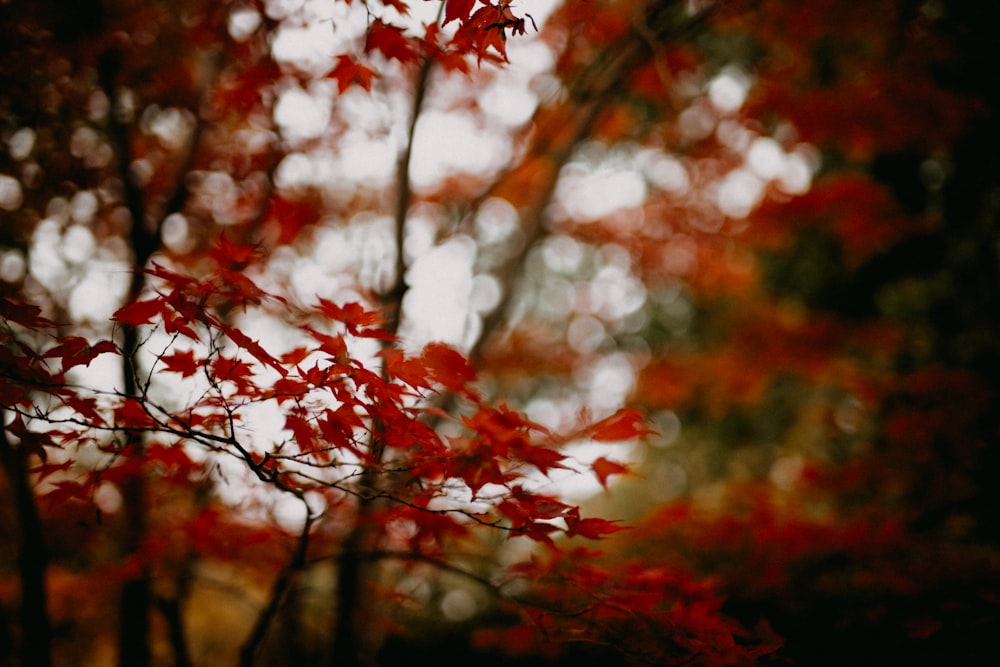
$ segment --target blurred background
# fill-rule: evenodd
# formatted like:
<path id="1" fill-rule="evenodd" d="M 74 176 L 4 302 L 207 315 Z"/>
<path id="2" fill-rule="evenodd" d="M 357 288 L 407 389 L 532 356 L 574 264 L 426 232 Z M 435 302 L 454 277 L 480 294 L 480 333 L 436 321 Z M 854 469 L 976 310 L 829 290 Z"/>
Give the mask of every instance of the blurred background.
<path id="1" fill-rule="evenodd" d="M 575 443 L 576 469 L 538 477 L 537 488 L 634 526 L 601 545 L 606 562 L 640 561 L 708 583 L 728 616 L 749 629 L 764 619 L 785 642 L 778 655 L 802 665 L 986 665 L 1000 621 L 999 411 L 1000 353 L 1000 156 L 995 9 L 971 0 L 786 1 L 524 0 L 513 9 L 530 20 L 478 57 L 454 51 L 455 21 L 442 24 L 442 4 L 313 0 L 8 2 L 0 8 L 0 294 L 37 304 L 66 331 L 94 340 L 113 336 L 111 314 L 133 295 L 132 271 L 152 261 L 197 273 L 218 259 L 218 235 L 259 248 L 246 275 L 304 309 L 318 299 L 391 306 L 402 275 L 399 333 L 408 350 L 441 340 L 468 355 L 485 396 L 508 402 L 553 431 L 572 428 L 583 410 L 601 418 L 628 404 L 646 410 L 655 435 L 627 444 Z M 156 595 L 177 605 L 154 623 L 153 664 L 232 664 L 302 518 L 266 496 L 249 501 L 235 470 L 209 474 L 197 466 L 167 471 L 151 490 L 151 531 L 162 536 Z M 115 605 L 103 574 L 116 557 L 124 490 L 110 482 L 81 503 L 35 489 L 52 557 L 47 577 L 57 665 L 114 665 Z M 382 644 L 380 664 L 554 664 L 577 654 L 508 656 L 470 640 L 494 612 L 487 595 L 460 579 L 420 571 L 396 578 L 398 628 Z M 258 664 L 322 664 L 328 641 L 331 564 L 321 560 L 304 572 Z M 21 665 L 14 652 L 17 540 L 0 540 L 0 665 Z M 232 322 L 273 349 L 292 348 L 291 326 L 274 311 L 232 312 Z M 78 373 L 79 383 L 114 384 L 118 367 L 102 357 Z M 585 472 L 601 456 L 632 470 L 600 482 Z M 14 501 L 0 503 L 0 532 L 15 535 Z M 185 656 L 170 635 L 173 612 L 184 613 Z M 74 466 L 95 464 L 82 443 L 65 453 Z M 259 437 L 281 437 L 281 422 L 264 414 Z M 512 548 L 486 537 L 481 548 L 503 560 Z"/>

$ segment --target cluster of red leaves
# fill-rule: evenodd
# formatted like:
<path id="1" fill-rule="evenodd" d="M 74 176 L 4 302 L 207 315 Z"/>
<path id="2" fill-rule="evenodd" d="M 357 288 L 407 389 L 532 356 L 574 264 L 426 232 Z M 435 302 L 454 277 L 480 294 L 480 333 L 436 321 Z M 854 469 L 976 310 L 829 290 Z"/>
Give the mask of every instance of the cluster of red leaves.
<path id="1" fill-rule="evenodd" d="M 731 485 L 721 506 L 714 507 L 692 500 L 668 504 L 647 517 L 618 547 L 631 555 L 646 558 L 646 563 L 669 563 L 693 577 L 713 577 L 727 594 L 745 604 L 778 605 L 794 616 L 808 609 L 818 598 L 832 605 L 848 600 L 847 613 L 837 620 L 839 632 L 881 617 L 892 625 L 893 631 L 919 642 L 948 627 L 994 623 L 1000 611 L 996 596 L 981 593 L 982 581 L 995 581 L 1000 574 L 995 552 L 912 531 L 892 508 L 868 508 L 855 513 L 806 512 L 810 494 L 796 498 L 793 505 L 773 489 L 760 484 Z M 846 488 L 850 469 L 813 470 L 809 477 L 820 488 Z M 927 593 L 940 590 L 940 598 Z"/>
<path id="2" fill-rule="evenodd" d="M 953 138 L 971 114 L 980 113 L 983 107 L 965 95 L 936 86 L 924 73 L 946 67 L 955 47 L 942 40 L 931 13 L 904 10 L 904 4 L 887 0 L 852 6 L 833 0 L 824 0 L 804 5 L 783 0 L 771 0 L 761 3 L 732 2 L 714 15 L 715 25 L 721 32 L 750 36 L 774 55 L 760 64 L 759 81 L 745 111 L 755 118 L 780 117 L 793 123 L 803 139 L 821 145 L 835 145 L 851 158 L 865 160 L 879 150 L 899 150 L 915 146 L 937 148 Z M 835 27 L 836 48 L 831 48 L 831 26 Z"/>
<path id="3" fill-rule="evenodd" d="M 778 304 L 757 303 L 750 312 L 733 315 L 732 335 L 705 349 L 682 351 L 650 363 L 640 372 L 638 393 L 651 405 L 681 410 L 700 402 L 714 415 L 719 415 L 736 405 L 759 405 L 774 378 L 775 369 L 809 383 L 823 383 L 839 387 L 863 398 L 870 397 L 872 383 L 878 381 L 878 373 L 867 369 L 864 362 L 893 354 L 899 343 L 899 333 L 883 325 L 857 324 L 826 316 L 804 317 L 801 311 Z"/>
<path id="4" fill-rule="evenodd" d="M 525 35 L 528 20 L 538 30 L 530 14 L 519 16 L 514 13 L 512 4 L 507 2 L 492 3 L 481 0 L 448 0 L 445 5 L 444 22 L 425 25 L 423 35 L 417 35 L 383 17 L 373 18 L 369 23 L 364 46 L 365 61 L 350 54 L 339 54 L 327 77 L 335 80 L 341 93 L 355 84 L 367 92 L 379 74 L 378 66 L 371 61 L 372 54 L 378 54 L 386 60 L 405 64 L 429 59 L 443 66 L 446 71 L 469 72 L 468 58 L 474 55 L 480 64 L 484 61 L 498 63 L 507 61 L 506 42 L 509 29 L 512 35 Z M 408 6 L 402 2 L 387 3 L 403 15 L 408 15 Z M 445 36 L 442 28 L 453 22 L 459 26 L 451 37 Z"/>
<path id="5" fill-rule="evenodd" d="M 860 174 L 840 173 L 823 178 L 815 183 L 808 192 L 789 201 L 779 202 L 767 202 L 751 216 L 752 224 L 744 236 L 747 241 L 764 248 L 787 248 L 804 228 L 825 229 L 839 241 L 848 267 L 855 267 L 904 238 L 932 230 L 932 221 L 906 215 L 887 188 Z"/>
<path id="6" fill-rule="evenodd" d="M 475 388 L 476 373 L 461 353 L 443 344 L 430 344 L 415 354 L 404 354 L 382 327 L 382 315 L 360 304 L 323 300 L 305 310 L 263 290 L 239 268 L 254 260 L 254 248 L 222 240 L 216 248 L 218 270 L 197 278 L 156 263 L 147 272 L 151 291 L 116 311 L 112 319 L 122 328 L 168 334 L 164 349 L 150 350 L 152 361 L 135 396 L 72 385 L 65 374 L 105 353 L 122 354 L 114 343 L 59 336 L 39 309 L 4 298 L 0 303 L 5 319 L 0 357 L 6 378 L 0 398 L 4 408 L 17 414 L 6 430 L 41 460 L 36 470 L 43 509 L 56 513 L 69 503 L 86 505 L 103 484 L 121 488 L 135 475 L 183 484 L 203 475 L 205 465 L 189 455 L 191 447 L 235 455 L 257 479 L 284 492 L 324 494 L 333 508 L 350 498 L 382 498 L 385 502 L 364 519 L 380 533 L 377 548 L 408 551 L 423 558 L 445 559 L 449 545 L 479 527 L 525 537 L 558 554 L 560 541 L 576 537 L 595 541 L 625 529 L 615 521 L 584 516 L 579 507 L 531 489 L 531 477 L 571 466 L 562 444 L 583 439 L 612 442 L 642 438 L 650 432 L 639 412 L 627 408 L 570 433 L 554 434 L 507 405 L 488 405 Z M 240 557 L 233 540 L 273 540 L 270 530 L 239 529 L 211 505 L 163 525 L 190 549 L 214 557 Z M 279 353 L 247 335 L 229 315 L 266 307 L 279 310 L 306 343 Z M 285 440 L 250 444 L 248 406 L 272 402 L 283 413 Z M 198 379 L 203 390 L 169 411 L 153 399 L 150 387 L 163 374 L 187 381 Z M 604 596 L 586 570 L 564 574 L 573 600 L 552 589 L 552 607 L 570 609 L 586 596 Z M 177 546 L 174 540 L 151 540 L 122 565 L 121 577 L 144 565 L 169 561 Z M 93 439 L 113 460 L 96 471 L 72 465 L 74 446 Z M 472 410 L 458 420 L 425 402 L 436 394 L 454 395 Z M 379 369 L 352 356 L 352 340 L 371 339 L 382 345 Z M 626 465 L 601 457 L 590 469 L 600 483 L 630 471 Z M 143 456 L 123 456 L 118 434 L 144 432 Z M 632 615 L 648 614 L 637 596 L 598 606 L 620 616 L 633 604 Z M 42 393 L 72 414 L 67 420 L 37 407 Z M 429 424 L 440 419 L 453 420 L 462 433 L 445 437 Z M 462 487 L 471 491 L 476 506 L 462 505 Z M 39 352 L 25 341 L 34 338 L 51 343 Z M 571 616 L 560 622 L 567 639 L 575 622 Z M 65 450 L 58 463 L 47 463 L 51 450 Z M 676 626 L 683 604 L 668 612 Z M 639 595 L 642 586 L 626 583 L 624 589 Z M 140 345 L 150 345 L 154 337 L 143 334 Z M 590 620 L 575 632 L 586 634 Z"/>
<path id="7" fill-rule="evenodd" d="M 715 667 L 758 664 L 762 657 L 775 652 L 782 642 L 764 622 L 751 632 L 723 613 L 723 599 L 710 583 L 693 578 L 690 574 L 674 567 L 607 558 L 600 552 L 583 548 L 554 551 L 548 559 L 533 558 L 520 564 L 510 574 L 531 584 L 532 596 L 515 610 L 520 623 L 501 629 L 493 628 L 477 631 L 475 641 L 480 648 L 522 652 L 544 653 L 548 644 L 585 646 L 591 649 L 614 646 L 623 653 L 629 664 L 695 664 Z M 571 616 L 551 608 L 548 600 L 563 599 L 574 612 Z"/>

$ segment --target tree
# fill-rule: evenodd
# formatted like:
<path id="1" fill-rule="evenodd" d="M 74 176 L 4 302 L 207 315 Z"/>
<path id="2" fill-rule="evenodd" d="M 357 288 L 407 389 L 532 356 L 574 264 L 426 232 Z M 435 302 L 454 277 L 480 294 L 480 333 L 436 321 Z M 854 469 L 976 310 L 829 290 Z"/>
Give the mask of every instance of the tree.
<path id="1" fill-rule="evenodd" d="M 484 586 L 529 611 L 532 620 L 586 612 L 586 621 L 561 620 L 563 638 L 621 623 L 620 601 L 597 590 L 608 575 L 570 568 L 573 600 L 508 594 L 483 556 L 475 557 L 475 526 L 527 538 L 541 549 L 512 569 L 512 580 L 553 578 L 563 537 L 597 539 L 621 529 L 614 521 L 583 517 L 578 507 L 539 490 L 533 476 L 564 468 L 571 459 L 559 449 L 576 439 L 629 440 L 648 433 L 637 413 L 623 408 L 559 433 L 472 387 L 476 374 L 466 357 L 441 342 L 405 350 L 396 332 L 407 323 L 406 242 L 416 204 L 409 170 L 415 130 L 433 71 L 469 73 L 472 65 L 505 62 L 508 35 L 524 35 L 533 19 L 501 4 L 445 3 L 439 20 L 404 28 L 410 8 L 402 3 L 361 7 L 332 22 L 335 33 L 348 32 L 345 50 L 321 67 L 343 98 L 368 94 L 377 82 L 413 80 L 410 128 L 398 167 L 392 209 L 361 187 L 339 206 L 348 211 L 392 211 L 395 260 L 358 280 L 351 299 L 290 290 L 278 250 L 308 248 L 322 214 L 337 207 L 333 194 L 288 174 L 313 139 L 282 120 L 282 109 L 313 76 L 303 65 L 276 60 L 272 44 L 292 31 L 295 19 L 282 5 L 97 3 L 6 8 L 3 31 L 13 37 L 4 71 L 9 175 L 4 182 L 9 273 L 4 301 L 5 465 L 19 539 L 21 619 L 14 634 L 24 664 L 50 664 L 52 612 L 82 586 L 97 618 L 55 618 L 79 632 L 114 608 L 96 578 L 119 581 L 117 661 L 130 665 L 152 664 L 168 646 L 175 664 L 192 662 L 182 610 L 204 559 L 274 576 L 272 588 L 241 648 L 240 663 L 253 665 L 296 581 L 318 562 L 336 561 L 331 659 L 340 665 L 371 662 L 383 632 L 368 602 L 373 585 L 390 599 L 406 572 L 428 565 Z M 529 143 L 523 167 L 462 189 L 479 191 L 465 215 L 521 180 L 527 251 L 542 234 L 542 212 L 552 198 L 559 169 L 592 127 L 615 76 L 642 61 L 633 34 L 626 60 L 579 89 L 598 101 L 546 121 L 554 130 Z M 214 480 L 231 476 L 273 491 L 240 510 Z M 254 514 L 298 504 L 298 518 L 255 530 Z M 654 7 L 650 23 L 664 32 L 691 19 Z M 511 283 L 525 252 L 499 254 L 499 274 Z M 48 549 L 57 553 L 67 581 L 60 590 L 44 565 Z M 266 322 L 282 330 L 268 345 L 248 333 Z M 292 553 L 279 568 L 274 551 L 287 537 L 294 524 Z M 87 538 L 72 569 L 62 540 Z M 246 541 L 271 547 L 250 567 Z M 594 469 L 602 482 L 619 469 L 608 460 Z M 488 331 L 507 313 L 509 285 Z M 386 560 L 403 564 L 400 571 L 374 572 Z M 475 361 L 485 335 L 466 344 Z M 653 619 L 664 600 L 643 601 Z M 553 132 L 566 119 L 574 126 L 566 137 Z M 348 134 L 333 122 L 329 142 Z M 689 639 L 678 640 L 681 651 L 695 650 Z M 343 26 L 362 17 L 361 31 Z"/>
<path id="2" fill-rule="evenodd" d="M 996 523 L 987 513 L 995 464 L 995 315 L 974 305 L 996 293 L 996 256 L 970 250 L 995 245 L 994 213 L 969 211 L 992 187 L 978 161 L 995 143 L 994 99 L 980 93 L 992 58 L 959 48 L 983 23 L 961 3 L 850 3 L 617 1 L 569 2 L 554 8 L 481 2 L 53 2 L 0 9 L 7 53 L 2 61 L 2 312 L 4 522 L 19 538 L 5 549 L 3 603 L 10 663 L 65 664 L 110 651 L 120 664 L 376 664 L 502 647 L 553 662 L 582 646 L 611 660 L 656 664 L 750 664 L 768 659 L 786 634 L 790 655 L 806 655 L 813 629 L 880 613 L 918 645 L 982 638 L 998 617 L 978 585 L 996 580 Z M 566 476 L 612 490 L 599 513 L 560 492 Z M 937 616 L 955 603 L 979 628 L 963 635 Z M 964 577 L 925 569 L 913 552 L 956 565 Z M 602 516 L 639 519 L 635 531 Z M 619 443 L 574 456 L 584 443 Z"/>
<path id="3" fill-rule="evenodd" d="M 790 3 L 761 3 L 726 26 L 724 44 L 749 51 L 756 81 L 745 107 L 750 115 L 813 146 L 822 164 L 807 194 L 770 198 L 748 215 L 728 252 L 751 262 L 740 283 L 706 285 L 711 290 L 686 297 L 695 304 L 688 331 L 675 331 L 668 313 L 661 317 L 661 348 L 641 373 L 637 395 L 676 435 L 678 422 L 685 426 L 670 448 L 656 450 L 646 469 L 672 484 L 676 499 L 646 517 L 627 539 L 629 553 L 689 566 L 689 572 L 720 577 L 737 618 L 765 615 L 786 639 L 785 654 L 805 664 L 839 664 L 853 660 L 940 664 L 959 651 L 986 655 L 998 620 L 996 601 L 981 591 L 995 588 L 998 573 L 995 507 L 997 361 L 994 289 L 998 276 L 995 253 L 996 213 L 987 202 L 997 137 L 995 92 L 983 84 L 996 75 L 987 15 L 965 3 L 886 3 L 854 7 L 834 2 L 797 7 Z"/>

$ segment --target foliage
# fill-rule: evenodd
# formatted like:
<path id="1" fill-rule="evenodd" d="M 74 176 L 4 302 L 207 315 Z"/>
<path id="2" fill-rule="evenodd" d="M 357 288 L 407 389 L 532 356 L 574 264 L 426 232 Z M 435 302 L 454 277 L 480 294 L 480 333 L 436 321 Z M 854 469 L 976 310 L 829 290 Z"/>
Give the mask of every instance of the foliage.
<path id="1" fill-rule="evenodd" d="M 596 655 L 609 664 L 843 664 L 867 650 L 880 661 L 947 662 L 960 645 L 984 647 L 1000 616 L 993 590 L 1000 574 L 996 484 L 998 360 L 996 222 L 996 62 L 985 16 L 965 2 L 849 2 L 600 0 L 513 4 L 479 0 L 83 2 L 0 3 L 0 139 L 0 366 L 2 530 L 17 537 L 0 547 L 0 662 L 15 664 L 385 664 L 476 660 L 510 664 L 561 664 Z"/>

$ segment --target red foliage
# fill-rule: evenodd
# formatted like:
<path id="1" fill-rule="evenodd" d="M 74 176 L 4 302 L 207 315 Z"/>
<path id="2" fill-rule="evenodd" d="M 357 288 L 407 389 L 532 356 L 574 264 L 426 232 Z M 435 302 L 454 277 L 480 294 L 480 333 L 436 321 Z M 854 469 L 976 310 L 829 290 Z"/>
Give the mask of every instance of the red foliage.
<path id="1" fill-rule="evenodd" d="M 183 624 L 170 618 L 205 564 L 246 580 L 263 601 L 244 659 L 249 664 L 269 627 L 309 631 L 302 595 L 334 562 L 338 622 L 363 625 L 387 608 L 393 625 L 422 603 L 420 623 L 435 626 L 451 586 L 485 589 L 470 626 L 498 619 L 509 627 L 481 629 L 478 642 L 554 657 L 561 645 L 614 648 L 636 663 L 730 665 L 763 662 L 781 643 L 756 611 L 786 605 L 794 612 L 841 595 L 909 601 L 974 571 L 995 579 L 994 521 L 974 505 L 988 497 L 995 436 L 995 275 L 979 278 L 974 267 L 996 272 L 988 170 L 968 168 L 976 140 L 952 144 L 985 109 L 951 79 L 967 84 L 947 33 L 962 22 L 934 3 L 763 0 L 711 3 L 642 0 L 565 2 L 547 18 L 525 99 L 531 118 L 518 127 L 474 85 L 507 85 L 481 62 L 506 66 L 509 42 L 539 27 L 517 4 L 480 0 L 444 0 L 437 22 L 414 24 L 409 0 L 353 4 L 359 23 L 325 64 L 277 56 L 279 39 L 318 19 L 296 4 L 123 2 L 69 4 L 48 17 L 49 2 L 0 13 L 11 47 L 0 71 L 11 92 L 0 103 L 4 138 L 3 227 L 0 347 L 3 488 L 12 498 L 0 521 L 19 540 L 0 547 L 0 563 L 45 563 L 43 549 L 31 546 L 32 518 L 53 540 L 52 609 L 70 633 L 79 570 L 90 602 L 108 598 L 92 581 L 148 583 L 183 664 Z M 500 290 L 492 310 L 470 306 L 463 345 L 403 342 L 414 253 L 452 239 L 477 243 L 472 277 Z M 510 163 L 425 184 L 407 171 L 416 140 L 382 124 L 452 105 L 482 124 Z M 679 500 L 652 510 L 634 531 L 556 494 L 562 474 L 591 474 L 605 491 L 590 502 L 607 502 L 632 483 Z M 310 165 L 343 158 L 357 137 L 378 134 L 400 155 L 394 191 L 382 183 L 330 182 Z M 562 185 L 609 169 L 638 195 L 607 215 L 571 212 Z M 746 152 L 758 137 L 817 158 L 809 189 L 794 196 Z M 287 132 L 277 103 L 289 89 L 328 93 L 334 110 L 312 133 Z M 723 181 L 738 170 L 762 199 L 744 218 L 722 212 Z M 94 293 L 94 266 L 115 285 L 119 308 L 103 323 L 77 300 Z M 951 599 L 904 617 L 908 637 L 939 636 Z M 373 236 L 327 263 L 321 235 L 355 223 Z M 738 65 L 746 76 L 747 98 L 736 108 L 716 100 L 716 75 Z M 570 446 L 621 442 L 623 454 L 574 462 Z M 905 255 L 917 233 L 945 246 L 927 258 Z M 519 228 L 489 230 L 492 203 Z M 364 93 L 385 104 L 369 116 L 357 113 Z M 661 436 L 647 423 L 647 413 L 676 427 Z M 3 638 L 28 644 L 28 624 Z M 587 402 L 611 414 L 590 424 Z M 401 90 L 413 95 L 408 110 L 395 109 Z M 1 579 L 4 613 L 14 589 Z M 44 276 L 46 256 L 65 270 Z M 404 590 L 415 573 L 420 594 Z"/>

